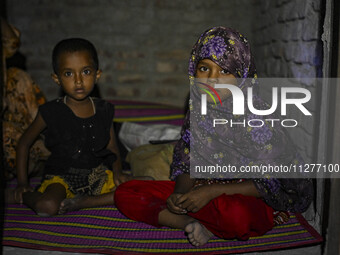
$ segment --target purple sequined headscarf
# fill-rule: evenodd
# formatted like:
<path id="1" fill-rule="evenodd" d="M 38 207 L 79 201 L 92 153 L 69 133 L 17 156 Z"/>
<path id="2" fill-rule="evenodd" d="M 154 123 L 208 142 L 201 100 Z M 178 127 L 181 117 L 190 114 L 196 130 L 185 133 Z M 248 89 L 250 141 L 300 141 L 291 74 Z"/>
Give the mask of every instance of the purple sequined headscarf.
<path id="1" fill-rule="evenodd" d="M 204 32 L 194 46 L 191 53 L 191 57 L 189 61 L 189 77 L 195 77 L 196 68 L 200 60 L 205 59 L 209 59 L 211 60 L 225 70 L 239 78 L 256 78 L 256 69 L 248 40 L 241 34 L 234 29 L 222 27 L 214 27 Z"/>
<path id="2" fill-rule="evenodd" d="M 258 90 L 256 69 L 254 60 L 249 43 L 245 36 L 244 36 L 237 31 L 231 28 L 221 27 L 215 27 L 205 31 L 197 41 L 193 47 L 189 61 L 189 65 L 188 72 L 191 85 L 193 85 L 195 80 L 196 70 L 199 62 L 204 59 L 208 59 L 212 61 L 224 70 L 236 77 L 238 81 L 238 87 L 242 89 L 246 99 L 247 97 L 247 87 L 253 87 L 254 98 L 253 99 L 254 105 L 260 108 L 256 109 L 262 109 L 266 106 L 261 99 L 257 97 Z M 212 110 L 222 111 L 225 113 L 231 111 L 233 98 L 229 97 L 224 104 L 224 108 L 214 109 Z M 200 92 L 194 88 L 191 92 L 191 97 L 200 97 Z M 212 107 L 208 103 L 208 107 Z M 196 103 L 200 101 L 197 99 Z"/>

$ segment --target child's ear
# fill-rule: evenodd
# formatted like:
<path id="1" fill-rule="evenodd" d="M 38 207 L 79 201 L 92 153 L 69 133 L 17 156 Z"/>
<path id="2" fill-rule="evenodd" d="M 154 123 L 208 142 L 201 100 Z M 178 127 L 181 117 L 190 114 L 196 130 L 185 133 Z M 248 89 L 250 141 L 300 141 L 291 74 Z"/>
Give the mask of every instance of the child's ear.
<path id="1" fill-rule="evenodd" d="M 58 77 L 54 72 L 52 75 L 51 73 L 51 77 L 56 84 L 60 85 L 60 81 Z"/>
<path id="2" fill-rule="evenodd" d="M 100 77 L 102 73 L 102 70 L 98 69 L 96 73 L 96 78 L 95 82 L 97 82 Z"/>

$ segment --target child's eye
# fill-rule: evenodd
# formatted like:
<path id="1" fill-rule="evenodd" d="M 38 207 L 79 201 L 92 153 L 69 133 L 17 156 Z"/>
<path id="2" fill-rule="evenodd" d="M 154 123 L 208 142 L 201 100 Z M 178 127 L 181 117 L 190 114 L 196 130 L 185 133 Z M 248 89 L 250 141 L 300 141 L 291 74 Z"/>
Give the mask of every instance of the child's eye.
<path id="1" fill-rule="evenodd" d="M 64 72 L 64 76 L 68 77 L 72 76 L 72 72 L 68 71 L 65 71 L 67 72 Z"/>
<path id="2" fill-rule="evenodd" d="M 90 75 L 91 74 L 91 70 L 87 69 L 82 72 L 86 75 Z"/>
<path id="3" fill-rule="evenodd" d="M 221 70 L 221 74 L 231 74 L 226 70 Z"/>
<path id="4" fill-rule="evenodd" d="M 208 71 L 208 68 L 205 66 L 201 66 L 200 68 L 199 66 L 199 71 L 204 72 Z"/>

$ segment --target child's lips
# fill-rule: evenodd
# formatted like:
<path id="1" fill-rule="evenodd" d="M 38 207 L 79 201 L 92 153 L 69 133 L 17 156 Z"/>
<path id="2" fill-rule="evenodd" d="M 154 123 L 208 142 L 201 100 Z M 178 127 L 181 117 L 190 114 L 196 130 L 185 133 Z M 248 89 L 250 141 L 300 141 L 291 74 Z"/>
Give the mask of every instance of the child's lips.
<path id="1" fill-rule="evenodd" d="M 76 89 L 75 92 L 78 93 L 84 93 L 84 89 Z"/>

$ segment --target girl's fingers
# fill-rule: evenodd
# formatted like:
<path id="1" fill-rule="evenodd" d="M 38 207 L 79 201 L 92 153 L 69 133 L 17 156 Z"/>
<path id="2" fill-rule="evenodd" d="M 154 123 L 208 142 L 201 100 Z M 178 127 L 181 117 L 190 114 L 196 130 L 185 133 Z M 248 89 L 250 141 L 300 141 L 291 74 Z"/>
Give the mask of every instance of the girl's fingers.
<path id="1" fill-rule="evenodd" d="M 194 205 L 194 202 L 190 199 L 188 199 L 184 201 L 179 205 L 181 208 L 188 210 L 189 212 L 190 210 Z"/>
<path id="2" fill-rule="evenodd" d="M 174 205 L 172 201 L 170 203 L 169 201 L 168 207 L 172 209 L 171 210 L 175 212 L 178 212 L 182 209 Z"/>
<path id="3" fill-rule="evenodd" d="M 195 207 L 190 211 L 194 213 L 195 213 L 199 211 L 200 210 L 196 207 Z"/>
<path id="4" fill-rule="evenodd" d="M 169 200 L 168 203 L 168 207 L 170 210 L 171 211 L 178 214 L 182 214 L 186 213 L 186 210 L 184 210 L 181 208 L 175 205 L 174 204 L 172 200 Z"/>
<path id="5" fill-rule="evenodd" d="M 187 210 L 191 212 L 193 212 L 193 210 L 197 207 L 193 204 L 189 204 L 191 205 L 188 205 Z"/>
<path id="6" fill-rule="evenodd" d="M 187 199 L 188 198 L 186 194 L 183 195 L 179 198 L 176 200 L 176 205 L 179 206 L 179 205 L 184 203 Z"/>
<path id="7" fill-rule="evenodd" d="M 187 211 L 179 208 L 173 208 L 172 212 L 176 213 L 177 214 L 183 214 L 187 213 Z"/>

